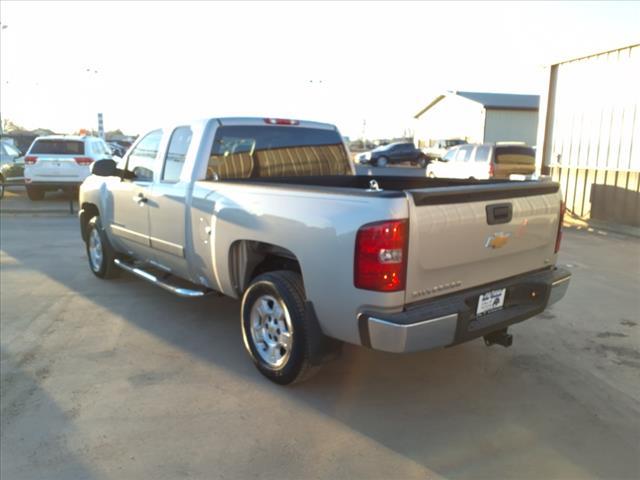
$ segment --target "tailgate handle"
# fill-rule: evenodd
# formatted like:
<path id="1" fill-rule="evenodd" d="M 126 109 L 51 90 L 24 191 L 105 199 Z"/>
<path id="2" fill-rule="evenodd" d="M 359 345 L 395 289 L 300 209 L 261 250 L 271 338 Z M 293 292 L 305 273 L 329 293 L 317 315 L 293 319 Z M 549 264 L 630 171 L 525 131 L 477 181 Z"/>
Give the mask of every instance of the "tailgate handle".
<path id="1" fill-rule="evenodd" d="M 503 203 L 499 204 L 486 205 L 487 224 L 491 225 L 509 223 L 512 218 L 512 203 Z"/>

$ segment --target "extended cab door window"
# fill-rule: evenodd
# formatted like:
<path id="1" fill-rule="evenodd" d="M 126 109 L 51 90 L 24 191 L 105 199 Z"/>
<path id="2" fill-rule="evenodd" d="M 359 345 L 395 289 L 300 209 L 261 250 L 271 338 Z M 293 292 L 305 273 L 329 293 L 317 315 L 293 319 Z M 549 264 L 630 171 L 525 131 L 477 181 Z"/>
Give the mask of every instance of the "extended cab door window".
<path id="1" fill-rule="evenodd" d="M 136 175 L 135 181 L 144 181 L 151 182 L 153 178 L 154 163 L 156 159 L 162 135 L 162 130 L 156 130 L 146 135 L 137 145 L 130 154 L 128 158 L 126 169 Z"/>
<path id="2" fill-rule="evenodd" d="M 183 168 L 186 156 L 192 137 L 192 129 L 188 126 L 183 126 L 175 129 L 171 136 L 163 168 L 161 180 L 164 182 L 178 182 Z"/>

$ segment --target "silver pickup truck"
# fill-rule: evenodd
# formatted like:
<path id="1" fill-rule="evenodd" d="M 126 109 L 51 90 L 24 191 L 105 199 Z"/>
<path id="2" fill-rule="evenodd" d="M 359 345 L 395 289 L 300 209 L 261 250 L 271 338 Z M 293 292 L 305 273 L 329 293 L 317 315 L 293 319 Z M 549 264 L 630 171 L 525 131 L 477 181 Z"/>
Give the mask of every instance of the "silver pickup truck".
<path id="1" fill-rule="evenodd" d="M 80 190 L 80 226 L 92 273 L 106 279 L 123 269 L 181 296 L 197 297 L 216 292 L 242 300 L 240 320 L 245 347 L 261 373 L 280 385 L 302 380 L 320 364 L 339 355 L 342 341 L 388 352 L 411 352 L 455 345 L 481 336 L 490 344 L 511 345 L 508 326 L 537 315 L 565 295 L 571 274 L 555 266 L 560 242 L 563 211 L 558 183 L 497 180 L 477 180 L 357 175 L 339 131 L 333 125 L 282 119 L 213 118 L 154 130 L 140 137 L 118 164 L 111 160 L 97 161 Z"/>

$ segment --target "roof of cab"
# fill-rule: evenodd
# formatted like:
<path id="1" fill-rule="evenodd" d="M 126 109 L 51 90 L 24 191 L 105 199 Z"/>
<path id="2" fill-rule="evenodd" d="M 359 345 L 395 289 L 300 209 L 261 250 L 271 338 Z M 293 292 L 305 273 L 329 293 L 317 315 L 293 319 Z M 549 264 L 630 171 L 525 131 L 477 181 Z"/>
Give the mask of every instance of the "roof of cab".
<path id="1" fill-rule="evenodd" d="M 266 125 L 271 126 L 266 120 L 271 119 L 281 119 L 284 117 L 221 117 L 216 119 L 221 123 L 219 124 L 228 126 L 233 125 L 243 125 L 262 126 Z M 317 128 L 337 131 L 337 126 L 331 124 L 306 120 L 292 119 L 298 122 L 294 125 L 290 125 L 293 127 L 298 127 Z"/>

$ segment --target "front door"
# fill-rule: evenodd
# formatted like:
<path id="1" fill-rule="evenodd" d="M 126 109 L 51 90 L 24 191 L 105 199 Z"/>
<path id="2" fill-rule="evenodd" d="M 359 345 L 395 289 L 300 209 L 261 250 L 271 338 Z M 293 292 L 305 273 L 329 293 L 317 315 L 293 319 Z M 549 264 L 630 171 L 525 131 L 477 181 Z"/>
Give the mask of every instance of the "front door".
<path id="1" fill-rule="evenodd" d="M 158 263 L 171 272 L 181 277 L 188 278 L 188 269 L 186 259 L 186 223 L 185 219 L 187 214 L 186 200 L 187 190 L 190 183 L 188 172 L 183 172 L 183 168 L 188 151 L 191 144 L 192 132 L 190 126 L 182 126 L 176 128 L 171 134 L 163 164 L 161 169 L 156 171 L 156 180 L 153 185 L 149 202 L 150 244 Z"/>
<path id="2" fill-rule="evenodd" d="M 139 259 L 148 260 L 153 258 L 150 242 L 149 217 L 149 199 L 153 178 L 154 165 L 157 160 L 159 147 L 162 136 L 162 130 L 157 130 L 148 134 L 134 147 L 127 159 L 125 169 L 136 176 L 130 180 L 123 180 L 113 185 L 111 191 L 113 195 L 113 216 L 110 228 L 112 236 L 119 250 L 123 250 Z"/>

